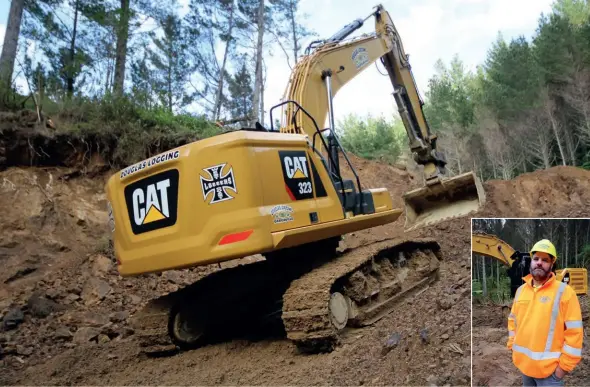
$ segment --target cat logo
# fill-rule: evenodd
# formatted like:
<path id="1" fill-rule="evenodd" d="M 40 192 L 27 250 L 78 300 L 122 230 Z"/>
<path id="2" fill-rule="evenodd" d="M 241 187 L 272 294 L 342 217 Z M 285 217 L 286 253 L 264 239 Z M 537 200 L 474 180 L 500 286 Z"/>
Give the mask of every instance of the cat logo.
<path id="1" fill-rule="evenodd" d="M 296 156 L 292 157 L 286 156 L 283 159 L 283 161 L 287 175 L 291 179 L 305 179 L 309 177 L 307 165 L 307 159 L 304 153 L 303 156 Z"/>
<path id="2" fill-rule="evenodd" d="M 125 195 L 131 226 L 134 234 L 139 234 L 175 224 L 177 215 L 178 177 L 178 170 L 169 170 L 133 183 L 125 188 Z"/>
<path id="3" fill-rule="evenodd" d="M 170 186 L 170 179 L 166 179 L 155 184 L 151 184 L 147 186 L 146 194 L 142 188 L 136 188 L 133 193 L 133 203 L 134 221 L 138 226 L 164 219 L 169 217 L 167 190 Z"/>
<path id="4" fill-rule="evenodd" d="M 311 176 L 307 156 L 305 151 L 279 151 L 279 158 L 281 163 L 285 185 L 285 189 L 288 195 L 291 200 L 303 200 L 313 198 L 313 187 L 310 176 Z"/>

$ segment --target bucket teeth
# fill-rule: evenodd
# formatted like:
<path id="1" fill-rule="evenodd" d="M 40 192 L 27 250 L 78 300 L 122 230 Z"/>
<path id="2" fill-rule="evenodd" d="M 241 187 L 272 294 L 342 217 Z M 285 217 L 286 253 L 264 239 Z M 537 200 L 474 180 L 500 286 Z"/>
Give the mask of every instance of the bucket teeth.
<path id="1" fill-rule="evenodd" d="M 405 230 L 409 231 L 455 218 L 462 217 L 479 210 L 485 204 L 485 194 L 481 182 L 473 172 L 469 172 L 450 178 L 446 178 L 411 191 L 403 195 L 405 205 L 406 217 Z"/>

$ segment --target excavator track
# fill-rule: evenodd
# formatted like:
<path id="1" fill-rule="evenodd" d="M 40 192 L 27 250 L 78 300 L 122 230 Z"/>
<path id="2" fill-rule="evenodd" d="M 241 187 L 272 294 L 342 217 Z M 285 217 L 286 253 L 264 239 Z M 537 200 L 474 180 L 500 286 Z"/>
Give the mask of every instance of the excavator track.
<path id="1" fill-rule="evenodd" d="M 434 240 L 428 239 L 396 241 L 386 240 L 352 250 L 293 281 L 283 298 L 283 309 L 282 318 L 288 338 L 304 351 L 331 351 L 339 340 L 339 332 L 345 325 L 362 326 L 374 323 L 392 310 L 396 302 L 424 288 L 438 277 L 440 245 Z"/>
<path id="2" fill-rule="evenodd" d="M 217 336 L 237 332 L 246 325 L 260 323 L 267 317 L 281 318 L 286 335 L 304 352 L 331 351 L 339 340 L 339 332 L 346 326 L 361 326 L 370 324 L 389 313 L 396 301 L 426 286 L 436 278 L 439 265 L 437 254 L 440 248 L 436 241 L 428 239 L 400 241 L 389 239 L 337 253 L 338 240 L 333 239 L 269 254 L 265 260 L 215 272 L 184 288 L 149 302 L 132 320 L 142 352 L 153 357 L 203 345 L 215 340 Z M 183 330 L 180 321 L 189 321 L 195 329 L 194 340 L 190 343 L 177 339 Z M 345 307 L 333 307 L 344 302 Z"/>

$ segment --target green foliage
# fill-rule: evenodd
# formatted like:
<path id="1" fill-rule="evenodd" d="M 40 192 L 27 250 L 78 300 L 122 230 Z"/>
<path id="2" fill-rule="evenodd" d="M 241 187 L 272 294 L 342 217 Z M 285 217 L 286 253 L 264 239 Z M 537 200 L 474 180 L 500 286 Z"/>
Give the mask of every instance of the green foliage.
<path id="1" fill-rule="evenodd" d="M 388 121 L 382 117 L 376 118 L 368 115 L 365 119 L 353 114 L 348 114 L 343 121 L 338 124 L 339 129 L 337 133 L 340 137 L 342 145 L 345 150 L 364 158 L 381 160 L 390 163 L 396 162 L 401 153 L 403 142 L 405 136 L 403 124 L 400 120 L 395 119 Z"/>
<path id="2" fill-rule="evenodd" d="M 251 97 L 253 92 L 252 83 L 252 78 L 247 68 L 244 60 L 242 66 L 238 72 L 228 79 L 228 87 L 231 98 L 228 103 L 228 107 L 233 117 L 244 117 L 251 114 L 252 108 L 252 99 Z"/>
<path id="3" fill-rule="evenodd" d="M 568 18 L 573 25 L 580 25 L 586 22 L 590 17 L 590 5 L 587 0 L 556 0 L 553 5 L 553 9 L 556 14 L 562 15 Z"/>
<path id="4" fill-rule="evenodd" d="M 487 293 L 488 291 L 487 297 L 483 297 L 482 281 L 475 279 L 472 282 L 472 290 L 473 298 L 481 301 L 486 300 L 490 300 L 498 303 L 502 303 L 510 299 L 510 278 L 506 275 L 504 266 L 500 270 L 500 283 L 498 284 L 494 272 L 494 276 L 486 276 Z"/>
<path id="5" fill-rule="evenodd" d="M 483 88 L 484 103 L 488 105 L 500 120 L 513 120 L 522 112 L 535 106 L 541 92 L 541 69 L 535 60 L 532 48 L 523 36 L 513 40 L 508 45 L 500 36 L 488 53 L 488 57 L 485 63 L 485 77 L 482 84 Z"/>
<path id="6" fill-rule="evenodd" d="M 583 59 L 583 45 L 572 26 L 567 18 L 553 14 L 552 15 L 541 18 L 538 33 L 534 40 L 534 45 L 535 59 L 539 64 L 546 83 L 554 85 L 561 85 L 566 84 L 571 77 L 575 66 L 580 64 Z"/>
<path id="7" fill-rule="evenodd" d="M 448 68 L 439 60 L 436 65 L 437 70 L 437 74 L 429 80 L 429 88 L 427 94 L 426 93 L 429 103 L 425 108 L 429 123 L 442 130 L 447 131 L 456 131 L 461 132 L 473 124 L 475 116 L 475 103 L 474 99 L 475 79 L 473 75 L 465 70 L 463 63 L 456 55 L 450 63 L 450 68 Z"/>
<path id="8" fill-rule="evenodd" d="M 176 115 L 166 109 L 161 107 L 149 109 L 139 106 L 126 97 L 109 97 L 99 99 L 77 98 L 63 105 L 59 114 L 55 118 L 58 124 L 59 132 L 82 138 L 91 143 L 96 142 L 100 144 L 99 148 L 106 160 L 115 166 L 121 167 L 135 163 L 152 155 L 183 144 L 220 134 L 221 130 L 203 117 L 184 114 Z"/>
<path id="9" fill-rule="evenodd" d="M 150 62 L 154 69 L 153 73 L 154 91 L 158 98 L 161 106 L 166 108 L 170 112 L 181 109 L 190 103 L 190 98 L 186 91 L 185 87 L 194 68 L 190 64 L 188 53 L 189 41 L 186 37 L 186 31 L 182 24 L 180 19 L 174 14 L 169 14 L 160 22 L 163 32 L 163 36 L 159 38 L 154 38 L 153 43 L 156 49 L 147 51 Z"/>
<path id="10" fill-rule="evenodd" d="M 578 260 L 580 267 L 589 267 L 590 265 L 590 244 L 587 244 L 583 246 L 582 250 L 579 254 L 578 256 Z"/>

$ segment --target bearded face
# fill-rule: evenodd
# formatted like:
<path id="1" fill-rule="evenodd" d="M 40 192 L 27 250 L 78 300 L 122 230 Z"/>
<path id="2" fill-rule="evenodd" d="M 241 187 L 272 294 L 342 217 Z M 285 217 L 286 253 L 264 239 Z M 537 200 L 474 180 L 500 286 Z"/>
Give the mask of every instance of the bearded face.
<path id="1" fill-rule="evenodd" d="M 534 279 L 539 282 L 542 282 L 548 278 L 550 274 L 553 262 L 551 257 L 549 254 L 542 252 L 535 252 L 531 260 L 530 268 L 530 272 Z"/>

